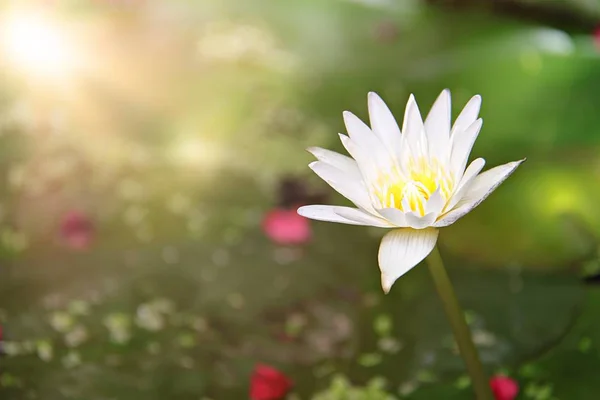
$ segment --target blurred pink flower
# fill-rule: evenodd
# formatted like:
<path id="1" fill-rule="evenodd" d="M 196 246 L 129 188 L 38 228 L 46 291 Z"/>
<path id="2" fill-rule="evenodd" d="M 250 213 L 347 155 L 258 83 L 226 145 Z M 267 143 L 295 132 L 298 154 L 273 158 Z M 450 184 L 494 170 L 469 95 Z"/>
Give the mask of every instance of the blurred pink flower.
<path id="1" fill-rule="evenodd" d="M 519 391 L 518 383 L 514 380 L 508 377 L 500 375 L 496 375 L 490 379 L 490 385 L 496 400 L 511 400 L 515 399 Z"/>
<path id="2" fill-rule="evenodd" d="M 274 242 L 281 245 L 297 245 L 305 243 L 309 241 L 311 237 L 311 231 L 310 222 L 305 218 L 297 214 L 295 208 L 290 210 L 278 208 L 270 211 L 265 215 L 262 224 L 263 230 L 267 236 Z"/>
<path id="3" fill-rule="evenodd" d="M 593 32 L 593 39 L 597 49 L 600 49 L 600 26 L 598 26 Z"/>
<path id="4" fill-rule="evenodd" d="M 267 365 L 259 364 L 255 367 L 250 384 L 250 396 L 251 400 L 281 400 L 287 395 L 293 384 L 289 378 L 276 369 Z"/>
<path id="5" fill-rule="evenodd" d="M 92 221 L 87 214 L 79 211 L 69 211 L 62 217 L 60 228 L 60 233 L 65 244 L 72 249 L 83 250 L 88 249 L 94 239 L 94 229 Z"/>

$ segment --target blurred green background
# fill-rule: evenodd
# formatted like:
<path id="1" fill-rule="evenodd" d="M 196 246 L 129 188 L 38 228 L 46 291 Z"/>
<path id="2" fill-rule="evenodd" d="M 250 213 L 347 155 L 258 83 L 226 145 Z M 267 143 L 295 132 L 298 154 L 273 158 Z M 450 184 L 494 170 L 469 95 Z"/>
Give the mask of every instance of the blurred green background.
<path id="1" fill-rule="evenodd" d="M 258 361 L 275 366 L 296 382 L 291 399 L 472 399 L 467 377 L 425 267 L 413 269 L 385 296 L 380 292 L 376 253 L 383 230 L 311 222 L 312 241 L 300 246 L 281 246 L 269 240 L 260 227 L 264 215 L 280 203 L 282 180 L 291 177 L 312 193 L 326 193 L 331 204 L 345 201 L 310 172 L 305 147 L 320 146 L 342 151 L 337 132 L 344 132 L 341 113 L 347 109 L 366 119 L 367 91 L 378 91 L 398 117 L 412 92 L 425 113 L 443 88 L 452 89 L 454 117 L 472 95 L 482 94 L 484 127 L 472 154 L 486 158 L 488 167 L 525 157 L 529 161 L 476 210 L 440 234 L 440 245 L 489 374 L 503 372 L 520 381 L 520 399 L 595 399 L 600 388 L 600 294 L 593 280 L 599 270 L 600 188 L 600 42 L 593 30 L 600 17 L 599 2 L 578 0 L 445 1 L 395 0 L 197 0 L 193 1 L 107 0 L 3 1 L 1 10 L 0 161 L 0 314 L 4 355 L 0 359 L 0 399 L 17 399 L 246 399 L 251 372 Z M 81 247 L 65 229 L 65 216 L 76 211 L 88 219 Z"/>

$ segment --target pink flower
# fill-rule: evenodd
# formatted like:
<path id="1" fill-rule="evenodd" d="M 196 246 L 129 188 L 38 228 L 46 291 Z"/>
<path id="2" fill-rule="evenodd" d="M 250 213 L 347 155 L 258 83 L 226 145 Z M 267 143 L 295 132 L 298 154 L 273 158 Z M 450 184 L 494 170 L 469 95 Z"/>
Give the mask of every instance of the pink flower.
<path id="1" fill-rule="evenodd" d="M 285 397 L 293 385 L 290 379 L 282 373 L 274 368 L 263 364 L 259 364 L 255 367 L 250 384 L 250 396 L 251 400 L 280 400 Z"/>
<path id="2" fill-rule="evenodd" d="M 94 236 L 94 230 L 92 221 L 85 213 L 78 211 L 69 211 L 62 217 L 60 228 L 60 232 L 63 240 L 68 247 L 78 250 L 83 250 L 89 248 Z"/>
<path id="3" fill-rule="evenodd" d="M 595 43 L 596 47 L 596 48 L 600 49 L 600 26 L 599 26 L 594 30 L 593 35 L 593 39 Z"/>
<path id="4" fill-rule="evenodd" d="M 508 377 L 500 375 L 496 375 L 490 379 L 490 385 L 496 400 L 511 400 L 515 399 L 519 391 L 518 383 L 514 380 Z"/>
<path id="5" fill-rule="evenodd" d="M 311 230 L 309 220 L 297 214 L 295 209 L 288 210 L 279 208 L 269 211 L 265 216 L 262 223 L 263 230 L 267 236 L 274 242 L 281 245 L 297 245 L 305 243 L 309 241 L 311 237 Z"/>

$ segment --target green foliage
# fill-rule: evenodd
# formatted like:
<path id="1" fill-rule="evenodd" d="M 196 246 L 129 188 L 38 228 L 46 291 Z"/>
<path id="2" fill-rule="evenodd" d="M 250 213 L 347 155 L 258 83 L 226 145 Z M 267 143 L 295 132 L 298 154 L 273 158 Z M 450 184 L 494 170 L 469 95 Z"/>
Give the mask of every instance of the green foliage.
<path id="1" fill-rule="evenodd" d="M 330 386 L 326 389 L 318 393 L 311 398 L 314 400 L 397 400 L 397 397 L 390 394 L 385 391 L 386 382 L 380 378 L 374 378 L 364 386 L 355 386 L 350 383 L 346 377 L 342 376 L 335 376 L 331 381 Z"/>

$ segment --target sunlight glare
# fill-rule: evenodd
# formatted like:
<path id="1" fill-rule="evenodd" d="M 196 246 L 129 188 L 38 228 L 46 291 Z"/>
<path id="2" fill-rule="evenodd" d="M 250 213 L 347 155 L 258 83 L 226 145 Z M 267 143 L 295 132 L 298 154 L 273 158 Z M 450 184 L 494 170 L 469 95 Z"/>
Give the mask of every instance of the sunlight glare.
<path id="1" fill-rule="evenodd" d="M 65 34 L 55 22 L 36 12 L 24 11 L 14 12 L 8 15 L 3 24 L 2 41 L 4 52 L 14 67 L 30 75 L 46 78 L 63 76 L 67 76 L 73 69 L 75 60 L 73 50 L 70 46 Z"/>

